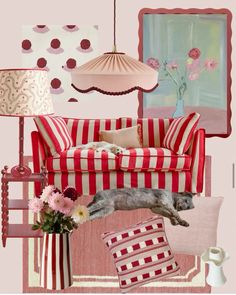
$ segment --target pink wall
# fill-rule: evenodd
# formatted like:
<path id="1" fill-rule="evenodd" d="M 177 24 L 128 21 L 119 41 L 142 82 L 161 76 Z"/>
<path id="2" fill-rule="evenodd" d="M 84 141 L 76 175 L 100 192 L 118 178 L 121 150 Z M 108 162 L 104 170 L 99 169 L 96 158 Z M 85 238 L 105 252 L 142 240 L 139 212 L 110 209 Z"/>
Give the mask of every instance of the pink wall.
<path id="1" fill-rule="evenodd" d="M 21 36 L 21 25 L 28 24 L 95 24 L 99 25 L 100 36 L 99 40 L 101 53 L 111 49 L 112 44 L 112 0 L 101 0 L 97 1 L 91 0 L 73 0 L 67 1 L 45 0 L 37 1 L 23 0 L 19 1 L 9 0 L 2 2 L 0 24 L 1 47 L 0 68 L 21 67 L 21 52 L 20 48 Z M 214 138 L 207 141 L 207 154 L 213 155 L 213 196 L 224 196 L 225 200 L 221 212 L 219 226 L 218 245 L 226 249 L 232 257 L 225 265 L 225 273 L 228 278 L 227 285 L 212 291 L 216 293 L 235 293 L 235 266 L 236 262 L 235 239 L 235 227 L 236 223 L 235 210 L 236 204 L 235 189 L 232 189 L 232 178 L 231 171 L 232 163 L 235 159 L 236 135 L 233 127 L 233 132 L 230 138 L 226 139 Z M 216 8 L 226 7 L 233 12 L 233 20 L 232 27 L 235 28 L 235 3 L 221 0 L 207 1 L 191 1 L 191 6 L 189 0 L 134 0 L 118 0 L 118 23 L 117 33 L 118 49 L 123 50 L 134 57 L 138 57 L 137 47 L 138 43 L 138 13 L 140 9 L 145 7 L 156 8 L 162 7 L 167 8 L 173 8 L 177 7 L 186 8 L 192 7 L 201 8 L 211 7 Z M 136 116 L 138 104 L 137 93 L 133 93 L 122 97 L 109 97 L 98 94 L 86 95 L 79 95 L 81 101 L 77 104 L 69 103 L 59 103 L 55 105 L 56 113 L 68 116 L 93 117 Z M 0 248 L 0 293 L 20 293 L 22 289 L 22 242 L 18 240 L 10 240 L 6 249 Z M 0 168 L 5 164 L 11 166 L 18 161 L 18 120 L 1 117 L 0 122 L 0 129 L 1 147 Z M 33 127 L 32 120 L 27 118 L 25 137 L 25 154 L 31 154 L 30 137 L 30 132 Z M 232 95 L 232 109 L 236 111 L 236 103 L 233 97 L 236 93 L 235 84 L 233 78 Z M 233 46 L 232 60 L 233 64 L 232 77 L 236 76 L 234 65 L 236 61 L 235 51 Z M 12 190 L 12 194 L 19 195 L 21 191 L 19 185 Z M 233 111 L 232 126 L 236 124 L 235 115 Z M 236 34 L 234 30 L 232 44 L 236 42 Z M 12 218 L 20 221 L 20 216 Z M 231 237 L 231 228 L 233 236 L 234 241 Z"/>

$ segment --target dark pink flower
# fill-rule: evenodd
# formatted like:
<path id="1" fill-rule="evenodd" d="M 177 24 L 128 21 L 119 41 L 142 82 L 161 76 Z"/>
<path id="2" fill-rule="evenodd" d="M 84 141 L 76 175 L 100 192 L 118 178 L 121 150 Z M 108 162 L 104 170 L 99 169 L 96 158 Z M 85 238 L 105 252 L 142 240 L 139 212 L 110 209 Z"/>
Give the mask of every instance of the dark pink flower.
<path id="1" fill-rule="evenodd" d="M 53 191 L 53 193 L 61 193 L 61 191 L 57 188 L 56 187 Z"/>
<path id="2" fill-rule="evenodd" d="M 189 71 L 194 71 L 192 72 L 200 71 L 200 59 L 196 59 L 194 60 L 190 58 L 189 58 L 187 62 L 187 65 L 186 66 Z"/>
<path id="3" fill-rule="evenodd" d="M 71 187 L 68 186 L 68 188 L 67 186 L 63 192 L 63 194 L 65 198 L 69 198 L 74 201 L 77 200 L 78 196 L 79 198 L 79 195 L 75 188 Z"/>
<path id="4" fill-rule="evenodd" d="M 160 64 L 158 60 L 158 59 L 151 57 L 149 59 L 148 57 L 146 64 L 147 62 L 147 66 L 148 65 L 155 70 L 158 70 L 160 68 Z"/>
<path id="5" fill-rule="evenodd" d="M 194 60 L 199 58 L 201 54 L 201 51 L 197 48 L 193 48 L 189 51 L 188 56 L 193 59 L 194 59 Z"/>
<path id="6" fill-rule="evenodd" d="M 213 71 L 217 66 L 218 64 L 216 60 L 214 59 L 207 59 L 206 61 L 205 59 L 204 65 L 205 69 L 209 71 Z"/>
<path id="7" fill-rule="evenodd" d="M 174 70 L 178 68 L 178 64 L 174 61 L 173 61 L 167 64 L 167 66 L 168 68 Z"/>

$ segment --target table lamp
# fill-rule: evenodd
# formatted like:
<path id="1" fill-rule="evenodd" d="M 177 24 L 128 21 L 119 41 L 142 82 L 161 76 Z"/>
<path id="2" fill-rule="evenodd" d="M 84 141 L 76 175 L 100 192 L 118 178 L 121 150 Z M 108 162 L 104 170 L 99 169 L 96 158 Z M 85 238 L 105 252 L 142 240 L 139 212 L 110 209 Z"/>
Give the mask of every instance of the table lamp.
<path id="1" fill-rule="evenodd" d="M 0 71 L 0 116 L 19 117 L 19 164 L 11 169 L 12 176 L 17 177 L 29 176 L 31 173 L 31 169 L 23 164 L 24 138 L 24 117 L 31 117 L 39 115 L 48 115 L 53 113 L 53 107 L 47 75 L 47 70 L 31 69 L 4 69 Z"/>
<path id="2" fill-rule="evenodd" d="M 26 165 L 24 165 L 24 117 L 31 117 L 39 115 L 48 115 L 53 113 L 53 108 L 49 85 L 47 77 L 47 71 L 35 69 L 5 69 L 0 71 L 0 116 L 19 117 L 19 164 L 15 166 L 8 173 L 8 167 L 4 166 L 2 173 L 1 184 L 2 224 L 2 241 L 3 247 L 5 247 L 7 238 L 17 238 L 40 237 L 41 233 L 39 232 L 35 233 L 32 229 L 30 224 L 23 222 L 23 224 L 9 224 L 9 210 L 24 210 L 28 209 L 28 199 L 8 199 L 9 194 L 8 190 L 9 186 L 9 182 L 22 182 L 22 183 L 31 181 L 36 182 L 40 182 L 42 189 L 46 183 L 46 174 L 43 168 L 41 173 L 32 173 L 31 169 Z"/>

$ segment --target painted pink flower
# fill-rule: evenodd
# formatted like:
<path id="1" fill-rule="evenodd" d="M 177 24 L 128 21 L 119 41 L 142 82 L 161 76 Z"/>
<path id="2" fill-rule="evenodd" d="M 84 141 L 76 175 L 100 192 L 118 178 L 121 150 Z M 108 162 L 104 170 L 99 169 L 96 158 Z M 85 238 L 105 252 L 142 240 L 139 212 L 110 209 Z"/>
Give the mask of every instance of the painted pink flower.
<path id="1" fill-rule="evenodd" d="M 56 211 L 61 211 L 61 207 L 62 209 L 64 205 L 64 197 L 61 193 L 57 192 L 55 193 L 54 193 L 50 196 L 48 201 L 49 205 L 50 208 Z"/>
<path id="2" fill-rule="evenodd" d="M 174 61 L 173 61 L 169 63 L 168 62 L 167 66 L 169 69 L 174 70 L 178 68 L 178 64 Z"/>
<path id="3" fill-rule="evenodd" d="M 69 198 L 74 201 L 77 200 L 78 196 L 79 198 L 79 195 L 75 188 L 71 187 L 68 186 L 68 188 L 67 186 L 63 192 L 64 197 Z"/>
<path id="4" fill-rule="evenodd" d="M 204 65 L 205 69 L 209 71 L 213 71 L 217 66 L 218 64 L 216 60 L 214 59 L 207 59 L 206 61 L 205 59 Z"/>
<path id="5" fill-rule="evenodd" d="M 42 210 L 44 206 L 43 201 L 39 198 L 36 197 L 34 198 L 33 199 L 29 201 L 29 209 L 33 211 L 34 213 L 38 213 Z"/>
<path id="6" fill-rule="evenodd" d="M 158 59 L 151 57 L 149 59 L 148 57 L 146 64 L 147 62 L 147 66 L 148 65 L 155 70 L 158 70 L 160 68 L 160 64 L 158 60 Z"/>
<path id="7" fill-rule="evenodd" d="M 191 72 L 188 77 L 190 81 L 191 79 L 191 81 L 199 79 L 200 74 L 198 73 L 200 72 Z"/>
<path id="8" fill-rule="evenodd" d="M 194 59 L 194 60 L 199 58 L 201 54 L 201 51 L 197 48 L 193 48 L 188 52 L 188 56 L 193 59 Z"/>
<path id="9" fill-rule="evenodd" d="M 65 197 L 67 198 L 64 198 L 64 203 L 62 207 L 61 207 L 59 211 L 64 214 L 68 216 L 68 214 L 69 216 L 74 206 L 74 202 L 69 198 Z"/>
<path id="10" fill-rule="evenodd" d="M 189 71 L 194 71 L 192 72 L 200 71 L 200 59 L 196 59 L 194 60 L 190 58 L 187 60 L 187 62 L 186 66 Z"/>

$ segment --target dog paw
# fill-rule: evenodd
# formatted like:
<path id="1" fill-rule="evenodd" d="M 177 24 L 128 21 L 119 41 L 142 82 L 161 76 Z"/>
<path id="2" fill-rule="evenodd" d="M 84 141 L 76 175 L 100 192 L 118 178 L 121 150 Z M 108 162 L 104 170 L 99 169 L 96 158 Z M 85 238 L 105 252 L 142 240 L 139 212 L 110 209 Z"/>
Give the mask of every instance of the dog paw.
<path id="1" fill-rule="evenodd" d="M 180 226 L 189 227 L 189 223 L 187 221 L 183 220 L 178 224 L 182 225 Z"/>
<path id="2" fill-rule="evenodd" d="M 171 219 L 170 220 L 172 225 L 174 225 L 174 226 L 179 224 L 180 223 L 176 220 L 178 219 L 173 218 Z"/>

